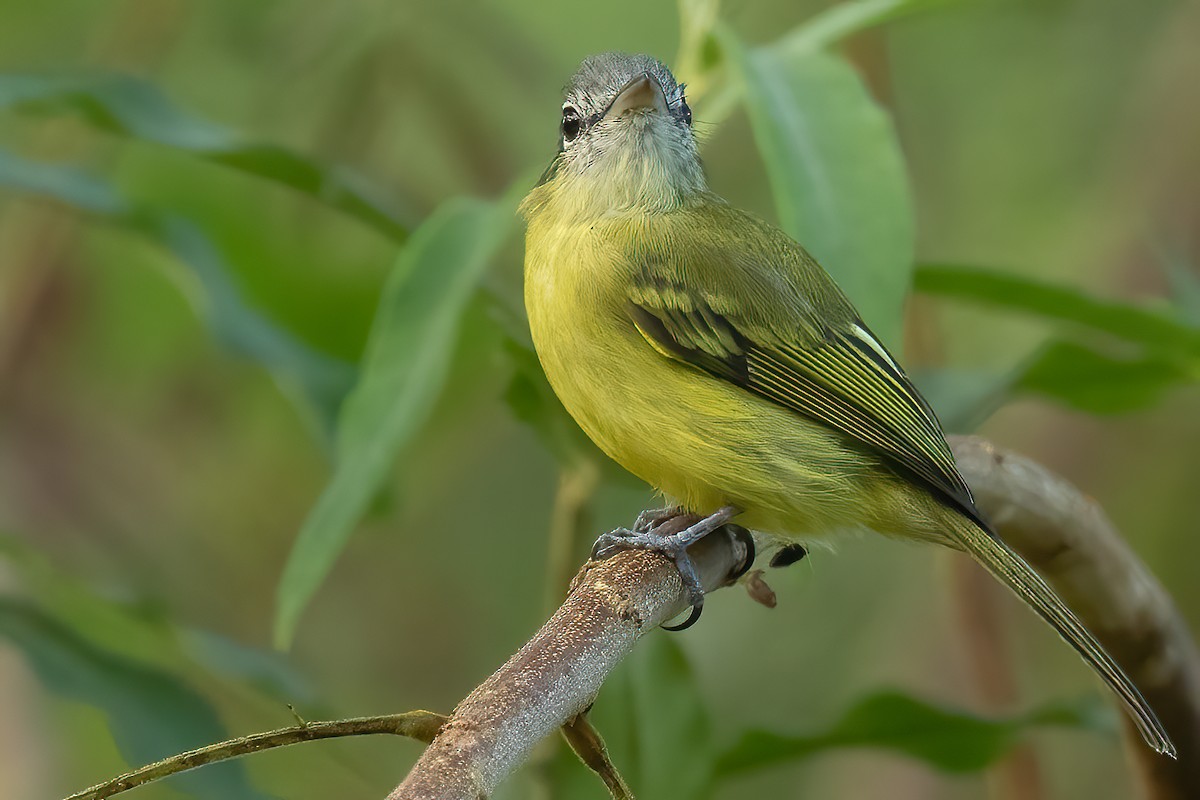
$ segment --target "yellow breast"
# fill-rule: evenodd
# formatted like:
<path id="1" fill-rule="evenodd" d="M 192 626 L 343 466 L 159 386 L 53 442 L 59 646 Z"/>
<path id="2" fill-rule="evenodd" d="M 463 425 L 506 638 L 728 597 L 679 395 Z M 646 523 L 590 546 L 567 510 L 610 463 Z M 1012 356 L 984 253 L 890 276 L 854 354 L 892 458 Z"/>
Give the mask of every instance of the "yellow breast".
<path id="1" fill-rule="evenodd" d="M 844 466 L 799 454 L 837 454 L 829 432 L 733 385 L 663 356 L 639 333 L 628 313 L 629 291 L 638 267 L 628 256 L 634 237 L 660 237 L 664 219 L 649 217 L 614 217 L 586 222 L 567 222 L 544 211 L 529 222 L 526 246 L 525 298 L 534 344 L 549 381 L 570 414 L 606 454 L 675 501 L 696 512 L 709 513 L 728 503 L 745 509 L 744 525 L 780 533 L 805 533 L 854 523 L 855 510 L 837 500 L 850 495 L 843 482 L 850 476 Z"/>

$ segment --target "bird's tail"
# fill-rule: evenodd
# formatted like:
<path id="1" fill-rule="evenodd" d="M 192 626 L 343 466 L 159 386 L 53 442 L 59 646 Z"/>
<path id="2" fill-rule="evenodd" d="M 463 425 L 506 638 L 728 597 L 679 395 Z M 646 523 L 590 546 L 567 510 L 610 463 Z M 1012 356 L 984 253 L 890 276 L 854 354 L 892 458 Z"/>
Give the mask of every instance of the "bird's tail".
<path id="1" fill-rule="evenodd" d="M 956 541 L 991 573 L 1024 600 L 1070 644 L 1125 704 L 1145 742 L 1158 752 L 1175 758 L 1175 748 L 1159 719 L 1128 676 L 1041 577 L 1019 556 L 995 536 L 964 520 L 954 530 Z"/>

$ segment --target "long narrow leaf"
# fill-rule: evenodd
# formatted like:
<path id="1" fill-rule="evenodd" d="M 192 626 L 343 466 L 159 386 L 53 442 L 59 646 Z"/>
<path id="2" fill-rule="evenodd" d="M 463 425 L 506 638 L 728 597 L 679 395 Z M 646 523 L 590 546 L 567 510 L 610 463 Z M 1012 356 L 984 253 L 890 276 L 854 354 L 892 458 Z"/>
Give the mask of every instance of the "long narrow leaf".
<path id="1" fill-rule="evenodd" d="M 59 569 L 31 543 L 0 531 L 0 564 L 6 572 L 18 576 L 21 594 L 42 613 L 69 628 L 73 634 L 87 644 L 153 668 L 183 675 L 199 666 L 212 675 L 252 684 L 278 701 L 313 703 L 315 693 L 303 676 L 278 653 L 241 644 L 215 632 L 176 625 L 160 607 L 101 595 L 86 582 Z"/>
<path id="2" fill-rule="evenodd" d="M 26 657 L 43 684 L 57 695 L 96 707 L 104 712 L 114 739 L 128 765 L 137 766 L 229 737 L 212 706 L 195 690 L 165 670 L 112 653 L 79 637 L 71 630 L 34 607 L 16 599 L 0 596 L 0 636 L 8 640 Z M 266 797 L 251 786 L 242 763 L 229 761 L 169 779 L 171 784 L 201 798 L 221 797 L 254 800 Z"/>
<path id="3" fill-rule="evenodd" d="M 1165 351 L 1200 356 L 1200 328 L 1192 327 L 1155 311 L 1092 296 L 1078 289 L 1037 280 L 1007 272 L 954 265 L 926 265 L 918 266 L 914 276 L 914 288 L 924 293 L 954 298 L 1003 309 L 1028 313 L 1056 321 L 1072 323 L 1144 346 Z"/>
<path id="4" fill-rule="evenodd" d="M 728 33 L 722 37 L 728 51 L 733 54 L 758 148 L 766 164 L 781 225 L 819 260 L 858 307 L 865 321 L 887 342 L 898 346 L 903 301 L 908 287 L 914 243 L 914 221 L 905 170 L 894 130 L 886 114 L 876 105 L 849 64 L 817 50 L 786 57 L 773 48 L 747 49 Z"/>
<path id="5" fill-rule="evenodd" d="M 1082 345 L 1065 341 L 1052 341 L 1021 369 L 1014 386 L 1017 390 L 1050 398 L 1082 411 L 1098 414 L 1113 414 L 1133 411 L 1153 405 L 1170 389 L 1200 382 L 1200 364 L 1188 366 L 1174 359 L 1154 355 L 1118 357 L 1107 355 Z"/>
<path id="6" fill-rule="evenodd" d="M 397 209 L 362 177 L 342 167 L 332 166 L 275 144 L 250 141 L 230 130 L 190 114 L 175 106 L 155 85 L 129 75 L 78 76 L 0 75 L 0 107 L 50 112 L 68 111 L 79 114 L 95 126 L 119 135 L 180 150 L 290 187 L 356 218 L 399 243 L 406 239 L 412 214 Z"/>
<path id="7" fill-rule="evenodd" d="M 194 275 L 202 291 L 198 297 L 189 294 L 215 337 L 227 347 L 265 366 L 287 392 L 295 391 L 326 432 L 332 431 L 332 420 L 354 377 L 353 366 L 313 350 L 249 305 L 241 295 L 219 251 L 196 225 L 176 215 L 138 206 L 121 196 L 104 181 L 73 167 L 38 163 L 0 150 L 0 186 L 47 197 L 104 220 L 138 232 L 172 253 Z"/>
<path id="8" fill-rule="evenodd" d="M 942 708 L 898 692 L 884 691 L 864 697 L 827 731 L 807 735 L 789 736 L 763 731 L 750 731 L 718 760 L 718 775 L 727 776 L 800 760 L 831 749 L 869 747 L 891 750 L 922 761 L 942 771 L 953 773 L 977 771 L 1003 757 L 1030 727 L 1045 725 L 1065 726 L 1093 730 L 1112 731 L 1112 718 L 1096 698 L 1069 704 L 1055 704 L 1018 717 L 1003 719 L 988 719 Z"/>
<path id="9" fill-rule="evenodd" d="M 834 5 L 815 15 L 776 42 L 773 46 L 785 55 L 797 55 L 828 46 L 859 31 L 937 6 L 948 4 L 956 0 L 851 0 Z"/>
<path id="10" fill-rule="evenodd" d="M 515 203 L 462 200 L 446 204 L 417 229 L 402 252 L 384 292 L 370 336 L 360 379 L 339 417 L 335 472 L 300 530 L 278 588 L 275 636 L 278 646 L 286 646 L 293 637 L 300 614 L 332 566 L 396 458 L 431 413 L 445 381 L 462 314 L 491 257 L 513 227 Z"/>

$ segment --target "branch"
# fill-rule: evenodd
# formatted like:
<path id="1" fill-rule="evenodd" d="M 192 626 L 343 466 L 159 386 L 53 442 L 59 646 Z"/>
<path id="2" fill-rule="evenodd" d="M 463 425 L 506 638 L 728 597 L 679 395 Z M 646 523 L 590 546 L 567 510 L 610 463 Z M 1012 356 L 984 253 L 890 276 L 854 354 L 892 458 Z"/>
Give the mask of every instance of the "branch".
<path id="1" fill-rule="evenodd" d="M 639 637 L 685 610 L 688 603 L 675 565 L 657 554 L 628 550 L 602 562 L 587 565 L 570 595 L 532 639 L 460 704 L 445 727 L 414 766 L 406 780 L 389 796 L 389 800 L 475 800 L 488 797 L 501 781 L 523 761 L 538 742 L 587 709 L 610 672 L 631 652 Z M 718 530 L 689 549 L 706 592 L 721 587 L 748 556 L 743 544 Z"/>
<path id="2" fill-rule="evenodd" d="M 1184 621 L 1163 588 L 1123 540 L 1098 504 L 1061 478 L 1028 459 L 1000 449 L 977 437 L 950 437 L 950 442 L 962 473 L 974 491 L 977 502 L 1004 539 L 1049 582 L 1126 671 L 1161 718 L 1178 749 L 1178 760 L 1161 757 L 1143 744 L 1127 715 L 1122 714 L 1127 748 L 1138 769 L 1150 800 L 1183 800 L 1200 796 L 1200 655 Z"/>
<path id="3" fill-rule="evenodd" d="M 427 743 L 432 741 L 446 721 L 446 716 L 419 710 L 406 713 L 332 721 L 313 722 L 216 743 L 152 763 L 70 796 L 65 800 L 101 800 L 135 787 L 181 772 L 227 759 L 276 747 L 327 738 L 375 734 L 390 734 L 410 737 Z"/>
<path id="4" fill-rule="evenodd" d="M 1129 673 L 1161 716 L 1179 749 L 1178 762 L 1159 756 L 1146 747 L 1127 721 L 1124 735 L 1152 800 L 1178 800 L 1200 796 L 1200 656 L 1164 590 L 1126 546 L 1097 505 L 1066 482 L 1025 458 L 999 450 L 978 437 L 954 437 L 951 442 L 966 480 L 974 488 L 979 505 L 1005 539 L 1057 589 Z M 444 728 L 388 800 L 483 800 L 526 758 L 533 746 L 587 708 L 610 672 L 630 652 L 642 634 L 682 611 L 686 603 L 676 569 L 663 558 L 641 552 L 626 552 L 585 569 L 573 591 L 532 640 L 460 704 Z M 720 587 L 744 556 L 730 537 L 712 535 L 691 548 L 707 592 Z"/>
<path id="5" fill-rule="evenodd" d="M 71 796 L 68 800 L 99 800 L 142 784 L 195 767 L 263 749 L 324 738 L 381 733 L 403 735 L 432 743 L 388 800 L 484 800 L 541 740 L 566 724 L 568 739 L 612 785 L 621 788 L 619 776 L 610 774 L 602 743 L 578 716 L 588 708 L 606 678 L 645 633 L 685 610 L 687 602 L 676 567 L 658 555 L 629 550 L 603 562 L 586 564 L 568 597 L 528 644 L 462 702 L 449 719 L 427 711 L 300 725 L 222 742 L 165 759 Z M 1006 541 L 1047 579 L 1127 671 L 1164 722 L 1179 749 L 1178 761 L 1159 756 L 1144 746 L 1129 720 L 1125 720 L 1125 739 L 1151 800 L 1182 800 L 1200 796 L 1200 654 L 1169 597 L 1122 540 L 1097 504 L 1066 482 L 1035 463 L 973 437 L 951 437 L 951 446 L 980 506 Z M 714 533 L 690 548 L 706 592 L 723 587 L 748 557 L 745 546 L 733 536 Z"/>

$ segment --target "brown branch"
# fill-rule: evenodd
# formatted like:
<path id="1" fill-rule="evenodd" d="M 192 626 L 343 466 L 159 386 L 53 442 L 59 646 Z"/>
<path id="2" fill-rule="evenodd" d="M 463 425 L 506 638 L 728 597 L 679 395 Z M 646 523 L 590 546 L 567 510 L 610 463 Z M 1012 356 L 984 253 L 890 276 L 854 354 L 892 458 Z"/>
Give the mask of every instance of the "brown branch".
<path id="1" fill-rule="evenodd" d="M 659 555 L 626 551 L 602 563 L 585 565 L 569 596 L 531 641 L 461 703 L 449 719 L 426 711 L 339 721 L 310 723 L 227 741 L 165 759 L 71 796 L 68 800 L 97 800 L 162 777 L 216 761 L 277 746 L 331 737 L 383 733 L 408 736 L 432 743 L 388 800 L 484 800 L 544 737 L 571 722 L 568 737 L 593 768 L 611 772 L 601 741 L 577 717 L 588 707 L 610 672 L 630 653 L 640 636 L 684 610 L 687 604 L 676 567 Z M 1160 715 L 1180 751 L 1176 762 L 1147 749 L 1127 719 L 1124 736 L 1151 800 L 1181 800 L 1200 796 L 1200 654 L 1166 593 L 1126 545 L 1095 502 L 1039 465 L 972 437 L 954 437 L 950 443 L 980 505 L 1004 538 L 1050 581 L 1124 667 Z M 706 592 L 722 587 L 747 558 L 744 545 L 734 537 L 714 533 L 690 548 Z M 622 789 L 615 773 L 607 778 L 610 785 Z"/>
<path id="2" fill-rule="evenodd" d="M 1095 503 L 1064 481 L 1026 459 L 999 450 L 977 437 L 958 437 L 951 443 L 981 506 L 1003 536 L 1051 582 L 1128 671 L 1163 718 L 1179 749 L 1178 762 L 1158 755 L 1143 745 L 1133 726 L 1126 725 L 1126 736 L 1152 800 L 1172 800 L 1200 796 L 1200 656 L 1165 592 L 1123 542 Z M 610 672 L 631 650 L 641 635 L 681 611 L 685 603 L 676 569 L 659 556 L 625 552 L 591 568 L 578 581 L 574 591 L 532 640 L 465 700 L 389 800 L 483 800 L 524 760 L 534 745 L 586 709 Z M 691 548 L 707 590 L 719 587 L 743 556 L 729 537 L 711 536 Z"/>
<path id="3" fill-rule="evenodd" d="M 1049 581 L 1128 673 L 1160 717 L 1178 749 L 1178 760 L 1162 757 L 1144 745 L 1128 717 L 1123 714 L 1126 748 L 1136 765 L 1151 800 L 1179 800 L 1200 797 L 1200 655 L 1184 621 L 1163 588 L 1123 540 L 1098 504 L 1061 478 L 1028 459 L 1000 449 L 977 437 L 951 437 L 951 444 L 962 472 L 974 490 L 977 502 L 1007 542 Z"/>
<path id="4" fill-rule="evenodd" d="M 444 715 L 419 710 L 405 713 L 331 721 L 313 722 L 237 738 L 196 749 L 152 763 L 70 796 L 65 800 L 101 800 L 143 784 L 198 767 L 239 756 L 285 745 L 330 738 L 377 734 L 390 734 L 410 737 L 427 743 L 432 741 L 447 720 Z"/>
<path id="5" fill-rule="evenodd" d="M 656 554 L 628 551 L 585 568 L 569 597 L 525 646 L 460 704 L 443 730 L 418 761 L 405 781 L 389 796 L 390 800 L 475 800 L 488 797 L 498 784 L 526 758 L 533 746 L 587 708 L 611 671 L 628 655 L 641 636 L 684 610 L 687 602 L 674 564 Z M 744 546 L 718 531 L 690 548 L 706 592 L 720 587 L 746 558 Z"/>

